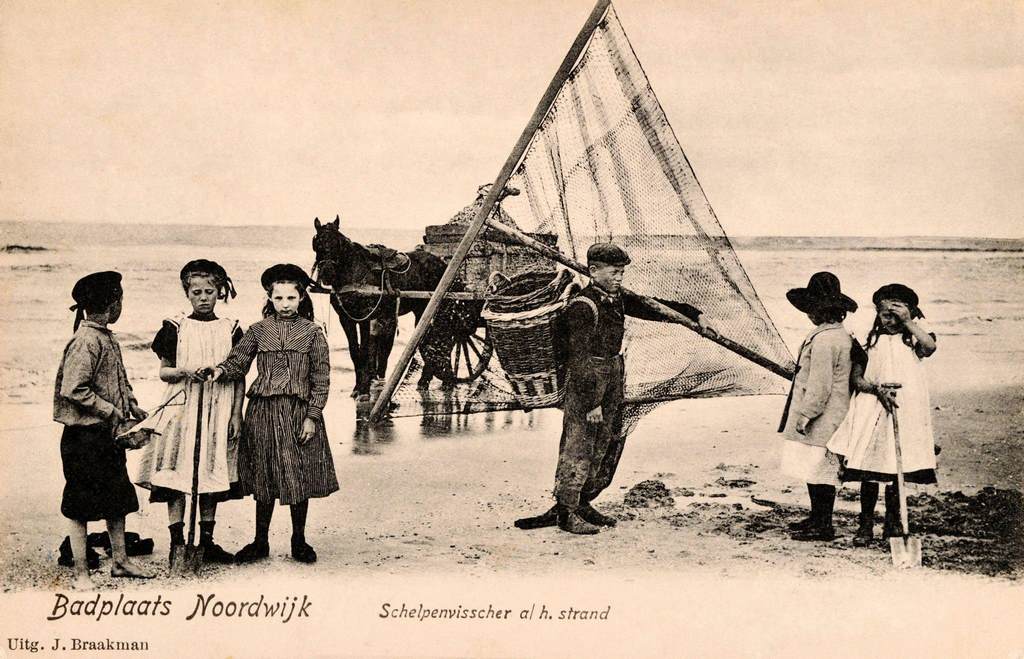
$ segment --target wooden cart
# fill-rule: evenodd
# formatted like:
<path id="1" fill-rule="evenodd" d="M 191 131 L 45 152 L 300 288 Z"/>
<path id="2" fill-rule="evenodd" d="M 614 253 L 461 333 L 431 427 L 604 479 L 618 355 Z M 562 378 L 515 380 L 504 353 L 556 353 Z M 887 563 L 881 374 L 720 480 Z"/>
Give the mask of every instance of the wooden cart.
<path id="1" fill-rule="evenodd" d="M 459 268 L 457 282 L 446 298 L 451 301 L 437 326 L 451 332 L 450 362 L 457 382 L 468 382 L 476 379 L 484 372 L 493 354 L 493 346 L 481 313 L 490 288 L 497 276 L 511 277 L 530 271 L 556 271 L 555 262 L 541 256 L 536 251 L 517 242 L 506 235 L 493 230 L 488 230 L 476 241 Z M 447 224 L 428 226 L 423 239 L 423 248 L 449 262 L 463 238 L 468 225 L 452 222 Z M 532 232 L 529 236 L 556 250 L 558 235 Z"/>

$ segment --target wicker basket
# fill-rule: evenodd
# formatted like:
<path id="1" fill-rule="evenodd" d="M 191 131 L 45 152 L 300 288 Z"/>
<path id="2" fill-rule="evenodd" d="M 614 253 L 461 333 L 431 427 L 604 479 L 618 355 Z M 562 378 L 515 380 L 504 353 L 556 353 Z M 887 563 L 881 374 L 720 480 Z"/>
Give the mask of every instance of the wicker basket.
<path id="1" fill-rule="evenodd" d="M 499 361 L 507 376 L 519 403 L 525 409 L 553 406 L 560 404 L 564 395 L 564 343 L 559 324 L 561 313 L 572 294 L 580 288 L 571 272 L 564 270 L 558 273 L 546 272 L 530 272 L 521 274 L 494 287 L 493 293 L 503 298 L 489 298 L 482 313 Z"/>

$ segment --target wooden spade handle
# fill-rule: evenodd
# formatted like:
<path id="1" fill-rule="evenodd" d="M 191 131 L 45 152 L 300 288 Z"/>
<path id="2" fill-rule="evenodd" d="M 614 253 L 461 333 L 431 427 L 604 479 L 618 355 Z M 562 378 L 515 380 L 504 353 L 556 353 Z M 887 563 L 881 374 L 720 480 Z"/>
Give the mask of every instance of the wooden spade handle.
<path id="1" fill-rule="evenodd" d="M 892 418 L 894 434 L 897 475 L 897 482 L 900 510 L 900 517 L 904 539 L 909 536 L 909 524 L 907 506 L 907 501 L 904 478 L 902 463 L 902 455 L 897 412 L 895 406 L 890 413 Z M 895 389 L 899 386 L 883 385 Z"/>
<path id="2" fill-rule="evenodd" d="M 189 521 L 188 546 L 194 546 L 197 513 L 199 470 L 201 455 L 201 443 L 203 410 L 205 381 L 198 382 L 196 430 L 191 493 L 191 503 Z"/>

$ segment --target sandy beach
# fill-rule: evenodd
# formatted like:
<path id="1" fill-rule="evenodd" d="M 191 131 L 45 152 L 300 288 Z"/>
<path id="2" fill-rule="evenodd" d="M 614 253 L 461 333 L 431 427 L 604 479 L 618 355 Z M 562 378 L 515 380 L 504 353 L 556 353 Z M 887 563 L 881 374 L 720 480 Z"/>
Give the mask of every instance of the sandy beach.
<path id="1" fill-rule="evenodd" d="M 1000 0 L 966 3 L 705 3 L 677 0 L 214 2 L 8 1 L 0 9 L 0 656 L 209 657 L 823 657 L 1024 658 L 1024 244 L 1022 230 L 1024 3 Z M 140 407 L 151 411 L 167 398 L 152 343 L 163 322 L 191 312 L 177 273 L 189 260 L 213 259 L 226 268 L 239 295 L 215 311 L 246 329 L 263 318 L 262 271 L 281 262 L 312 270 L 314 230 L 330 222 L 354 242 L 462 255 L 469 246 L 443 243 L 491 217 L 525 232 L 557 234 L 560 252 L 582 263 L 594 241 L 612 241 L 631 255 L 622 285 L 645 296 L 696 306 L 724 340 L 718 345 L 680 325 L 628 320 L 623 344 L 628 437 L 615 479 L 593 504 L 618 522 L 589 537 L 513 524 L 550 509 L 563 415 L 558 409 L 517 410 L 502 369 L 518 373 L 509 354 L 536 361 L 548 347 L 522 330 L 494 351 L 463 347 L 465 378 L 450 389 L 417 390 L 418 359 L 395 393 L 391 418 L 374 426 L 358 420 L 370 407 L 351 398 L 355 376 L 344 331 L 325 294 L 312 296 L 317 321 L 327 330 L 331 383 L 323 421 L 340 490 L 310 503 L 304 534 L 319 556 L 314 565 L 292 559 L 290 511 L 276 508 L 267 559 L 243 565 L 204 564 L 185 576 L 169 569 L 168 507 L 137 487 L 140 509 L 126 518 L 130 552 L 153 578 L 114 566 L 104 523 L 90 523 L 90 579 L 75 578 L 66 546 L 60 426 L 53 419 L 55 375 L 73 329 L 72 286 L 87 273 L 115 269 L 123 275 L 123 312 L 112 328 Z M 843 324 L 863 343 L 876 316 L 871 293 L 895 281 L 913 288 L 939 348 L 924 363 L 929 400 L 903 374 L 901 428 L 921 428 L 930 408 L 939 483 L 907 488 L 911 534 L 923 543 L 922 565 L 902 570 L 882 535 L 884 503 L 876 504 L 875 542 L 858 548 L 859 483 L 838 489 L 833 541 L 797 542 L 787 527 L 810 512 L 806 484 L 781 472 L 784 441 L 776 430 L 791 382 L 784 377 L 812 324 L 785 295 L 825 270 L 860 307 Z M 533 259 L 476 242 L 455 286 L 499 281 Z M 254 539 L 256 504 L 244 498 L 219 504 L 214 540 L 232 554 Z M 332 237 L 318 237 L 320 276 L 361 260 Z M 430 332 L 477 315 L 472 303 L 443 308 Z M 416 332 L 411 314 L 400 319 L 391 369 Z M 907 464 L 929 457 L 927 438 L 907 433 Z M 128 472 L 134 477 L 143 452 L 128 452 Z M 415 259 L 398 287 L 414 289 Z M 519 374 L 539 383 L 533 362 Z"/>
<path id="2" fill-rule="evenodd" d="M 279 511 L 272 533 L 272 559 L 253 566 L 207 569 L 201 580 L 229 584 L 253 577 L 395 575 L 547 575 L 567 570 L 626 576 L 684 571 L 739 578 L 886 578 L 891 572 L 887 547 L 853 548 L 857 491 L 844 488 L 838 504 L 838 537 L 831 543 L 791 542 L 784 525 L 806 512 L 806 493 L 778 472 L 778 440 L 773 431 L 783 402 L 780 396 L 765 396 L 679 401 L 662 406 L 643 420 L 631 435 L 615 482 L 597 503 L 620 519 L 620 525 L 593 538 L 578 538 L 550 529 L 526 532 L 512 528 L 513 519 L 548 508 L 560 425 L 558 410 L 396 419 L 380 429 L 357 425 L 350 390 L 354 378 L 337 321 L 328 324 L 334 378 L 326 422 L 342 491 L 311 504 L 309 538 L 321 557 L 316 567 L 303 566 L 288 558 L 288 514 Z M 926 573 L 954 578 L 973 576 L 1015 580 L 1022 574 L 1021 477 L 1024 464 L 1024 361 L 1018 342 L 1024 305 L 1019 286 L 1024 258 L 1020 253 L 882 252 L 760 249 L 739 253 L 754 283 L 792 350 L 807 328 L 783 299 L 786 287 L 802 284 L 811 271 L 828 268 L 838 273 L 855 299 L 866 300 L 875 286 L 897 278 L 917 286 L 941 347 L 929 364 L 937 444 L 942 445 L 938 486 L 916 489 L 911 523 L 924 535 Z M 274 252 L 238 245 L 210 250 L 186 245 L 138 245 L 129 249 L 50 245 L 50 251 L 2 254 L 4 284 L 2 307 L 3 344 L 0 410 L 5 484 L 0 549 L 7 558 L 0 573 L 5 591 L 63 588 L 71 572 L 55 564 L 61 538 L 59 428 L 50 421 L 53 373 L 72 324 L 65 293 L 80 272 L 114 266 L 126 273 L 126 312 L 117 329 L 138 398 L 151 408 L 163 392 L 148 344 L 161 318 L 183 308 L 175 272 L 187 258 L 210 253 L 226 265 L 240 287 L 239 299 L 217 310 L 250 323 L 257 319 L 260 302 L 256 273 L 270 260 L 310 260 L 299 231 L 286 249 Z M 166 588 L 166 514 L 162 505 L 144 504 L 140 514 L 129 517 L 128 528 L 156 541 L 155 553 L 146 559 L 162 576 L 131 588 Z M 252 501 L 224 503 L 218 515 L 217 538 L 227 550 L 237 550 L 252 537 Z M 847 321 L 852 330 L 863 332 L 871 321 L 869 305 Z M 96 578 L 103 588 L 125 588 L 99 571 Z M 405 318 L 400 343 L 410 326 Z"/>

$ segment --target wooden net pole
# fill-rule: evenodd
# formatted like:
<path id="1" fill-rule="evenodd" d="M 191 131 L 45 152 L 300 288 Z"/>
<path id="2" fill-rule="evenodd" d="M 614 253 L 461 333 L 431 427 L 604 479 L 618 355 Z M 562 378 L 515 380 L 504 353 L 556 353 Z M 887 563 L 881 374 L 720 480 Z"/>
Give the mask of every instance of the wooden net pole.
<path id="1" fill-rule="evenodd" d="M 680 313 L 651 298 L 624 289 L 625 292 L 634 296 L 647 306 L 673 322 L 683 325 L 706 338 L 784 378 L 793 379 L 795 372 L 795 365 L 781 365 L 728 338 L 704 332 L 697 323 Z M 513 228 L 503 224 L 494 219 L 488 219 L 485 225 L 559 263 L 588 277 L 589 269 L 581 263 Z"/>
<path id="2" fill-rule="evenodd" d="M 611 0 L 597 0 L 592 12 L 579 32 L 518 140 L 455 251 L 446 269 L 400 357 L 388 378 L 369 415 L 370 421 L 377 421 L 382 417 L 419 344 L 430 325 L 442 300 L 454 281 L 458 271 L 505 186 L 555 99 L 583 52 L 593 33 L 600 24 L 611 5 Z"/>

